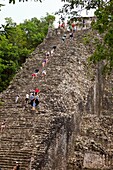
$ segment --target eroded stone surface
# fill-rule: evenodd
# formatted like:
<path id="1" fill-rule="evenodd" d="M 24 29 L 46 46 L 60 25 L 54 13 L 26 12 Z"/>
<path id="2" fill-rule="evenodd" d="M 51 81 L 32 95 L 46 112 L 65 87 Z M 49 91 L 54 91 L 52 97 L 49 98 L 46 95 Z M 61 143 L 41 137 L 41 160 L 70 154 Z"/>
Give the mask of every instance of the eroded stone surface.
<path id="1" fill-rule="evenodd" d="M 82 37 L 85 35 L 86 31 L 82 31 L 80 32 L 76 32 L 74 41 L 70 42 L 66 45 L 61 42 L 61 36 L 53 37 L 49 37 L 39 46 L 36 49 L 26 61 L 26 62 L 18 72 L 13 80 L 7 90 L 0 94 L 1 99 L 4 103 L 4 107 L 0 107 L 0 122 L 6 118 L 7 123 L 7 127 L 4 133 L 0 135 L 0 163 L 2 167 L 2 170 L 11 170 L 15 163 L 15 161 L 19 161 L 22 170 L 28 169 L 55 170 L 77 170 L 88 169 L 90 170 L 107 169 L 111 170 L 113 166 L 113 143 L 112 145 L 113 137 L 112 100 L 108 97 L 111 96 L 111 89 L 108 82 L 109 78 L 105 82 L 105 86 L 103 98 L 104 106 L 100 117 L 94 114 L 94 80 L 92 80 L 92 70 L 89 69 L 87 61 L 88 56 L 92 53 L 82 44 Z M 32 81 L 31 74 L 37 67 L 41 67 L 42 60 L 45 56 L 45 50 L 50 50 L 54 43 L 57 45 L 57 50 L 54 55 L 50 58 L 46 68 L 47 73 L 46 80 L 42 79 L 40 75 L 37 80 Z M 31 112 L 31 108 L 29 104 L 24 110 L 23 105 L 25 98 L 25 94 L 30 90 L 35 88 L 37 87 L 41 90 L 39 95 L 40 99 L 40 106 L 39 104 L 40 113 L 35 113 Z M 15 106 L 15 97 L 18 92 L 20 95 L 19 101 Z"/>

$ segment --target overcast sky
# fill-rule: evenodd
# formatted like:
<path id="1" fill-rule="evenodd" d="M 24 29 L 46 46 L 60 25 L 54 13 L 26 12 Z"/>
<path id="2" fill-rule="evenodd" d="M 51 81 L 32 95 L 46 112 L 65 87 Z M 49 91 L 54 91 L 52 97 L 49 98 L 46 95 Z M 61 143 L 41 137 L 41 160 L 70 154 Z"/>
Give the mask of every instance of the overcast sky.
<path id="1" fill-rule="evenodd" d="M 11 17 L 15 23 L 16 22 L 18 24 L 23 22 L 26 19 L 30 19 L 34 17 L 37 17 L 39 20 L 41 17 L 45 17 L 47 12 L 50 14 L 55 14 L 53 13 L 57 11 L 60 10 L 58 9 L 62 7 L 64 3 L 59 0 L 43 0 L 43 2 L 42 3 L 38 2 L 34 2 L 34 0 L 30 0 L 27 2 L 17 2 L 20 0 L 16 0 L 16 4 L 8 4 L 9 0 L 0 0 L 0 4 L 1 3 L 5 4 L 5 7 L 2 7 L 0 13 L 0 26 L 2 23 L 3 25 L 5 21 L 4 18 L 9 17 Z M 56 20 L 55 25 L 57 25 L 58 19 L 60 17 L 56 16 Z M 91 14 L 92 16 L 92 13 Z"/>
<path id="2" fill-rule="evenodd" d="M 16 4 L 9 4 L 8 1 L 10 0 L 1 0 L 1 3 L 5 4 L 6 6 L 1 8 L 0 15 L 0 24 L 3 23 L 4 23 L 4 18 L 9 17 L 11 17 L 12 18 L 14 22 L 18 23 L 22 22 L 26 19 L 30 19 L 34 17 L 37 17 L 39 20 L 41 17 L 45 17 L 47 12 L 50 14 L 54 14 L 54 12 L 58 11 L 58 9 L 62 7 L 64 3 L 59 0 L 43 0 L 43 3 L 38 2 L 34 2 L 34 0 L 30 0 L 27 2 L 18 2 L 18 0 L 15 1 L 17 1 Z"/>

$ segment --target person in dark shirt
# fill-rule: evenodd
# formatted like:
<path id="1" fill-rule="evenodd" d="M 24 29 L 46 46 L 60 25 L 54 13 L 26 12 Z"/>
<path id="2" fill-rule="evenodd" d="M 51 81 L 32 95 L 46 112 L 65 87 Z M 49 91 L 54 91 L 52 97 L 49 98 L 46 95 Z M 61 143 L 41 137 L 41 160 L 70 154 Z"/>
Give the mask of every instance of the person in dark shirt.
<path id="1" fill-rule="evenodd" d="M 20 166 L 18 162 L 16 162 L 16 164 L 13 169 L 14 170 L 20 170 Z"/>
<path id="2" fill-rule="evenodd" d="M 35 77 L 39 77 L 36 75 L 38 75 L 39 69 L 36 69 L 32 75 L 32 79 L 33 81 Z"/>
<path id="3" fill-rule="evenodd" d="M 6 126 L 6 120 L 4 120 L 1 124 L 1 132 L 3 132 L 5 130 Z"/>
<path id="4" fill-rule="evenodd" d="M 52 48 L 55 50 L 57 47 L 55 44 Z"/>

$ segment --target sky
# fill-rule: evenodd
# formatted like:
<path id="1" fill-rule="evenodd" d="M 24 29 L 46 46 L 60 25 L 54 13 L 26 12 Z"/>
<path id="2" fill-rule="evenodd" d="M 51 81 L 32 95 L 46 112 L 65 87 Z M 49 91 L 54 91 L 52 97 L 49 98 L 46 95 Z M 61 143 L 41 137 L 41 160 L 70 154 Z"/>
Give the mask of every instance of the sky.
<path id="1" fill-rule="evenodd" d="M 43 2 L 42 3 L 38 2 L 34 2 L 34 0 L 30 0 L 27 2 L 18 2 L 18 0 L 15 1 L 17 1 L 16 4 L 9 4 L 8 1 L 10 0 L 1 0 L 0 4 L 1 3 L 5 4 L 5 6 L 1 8 L 0 15 L 0 24 L 3 24 L 5 22 L 4 18 L 9 17 L 11 17 L 12 18 L 14 22 L 18 23 L 22 23 L 25 19 L 30 19 L 34 17 L 37 17 L 39 20 L 41 17 L 45 17 L 47 12 L 50 14 L 54 14 L 54 12 L 58 11 L 60 7 L 61 8 L 62 7 L 64 3 L 59 0 L 43 0 Z M 57 19 L 58 21 L 58 17 L 57 15 Z"/>
<path id="2" fill-rule="evenodd" d="M 47 12 L 54 15 L 54 12 L 58 11 L 63 5 L 64 3 L 59 0 L 43 0 L 43 2 L 42 3 L 38 2 L 34 2 L 34 0 L 30 0 L 27 2 L 17 2 L 20 0 L 16 0 L 16 4 L 9 4 L 9 0 L 0 0 L 0 3 L 2 3 L 6 5 L 3 7 L 1 7 L 0 16 L 0 25 L 5 23 L 5 22 L 4 18 L 9 17 L 11 17 L 13 21 L 17 23 L 17 24 L 22 23 L 23 23 L 25 19 L 30 19 L 36 17 L 39 19 L 42 17 L 45 17 Z M 59 16 L 56 16 L 56 20 L 54 24 L 56 27 L 58 24 Z M 83 14 L 86 15 L 86 12 Z M 92 15 L 93 15 L 93 13 L 89 14 Z"/>

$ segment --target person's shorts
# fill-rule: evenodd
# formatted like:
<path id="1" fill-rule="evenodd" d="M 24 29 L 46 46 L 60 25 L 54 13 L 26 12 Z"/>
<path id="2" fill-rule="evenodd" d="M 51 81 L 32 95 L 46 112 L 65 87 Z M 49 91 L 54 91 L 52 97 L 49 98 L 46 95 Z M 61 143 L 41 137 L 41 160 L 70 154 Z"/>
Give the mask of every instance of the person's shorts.
<path id="1" fill-rule="evenodd" d="M 42 75 L 46 75 L 46 72 L 42 72 Z"/>
<path id="2" fill-rule="evenodd" d="M 5 125 L 1 125 L 1 128 L 5 128 Z"/>
<path id="3" fill-rule="evenodd" d="M 56 49 L 56 46 L 53 46 L 53 49 Z"/>
<path id="4" fill-rule="evenodd" d="M 36 77 L 38 75 L 34 73 L 33 75 L 32 73 L 32 77 Z"/>
<path id="5" fill-rule="evenodd" d="M 73 38 L 73 35 L 70 35 L 70 38 Z"/>
<path id="6" fill-rule="evenodd" d="M 43 61 L 42 63 L 46 63 L 48 61 L 44 60 Z"/>

